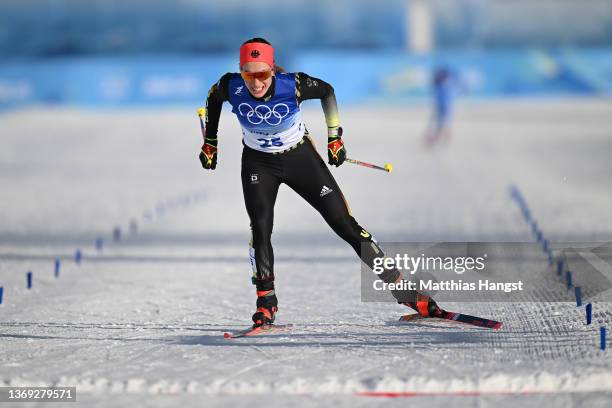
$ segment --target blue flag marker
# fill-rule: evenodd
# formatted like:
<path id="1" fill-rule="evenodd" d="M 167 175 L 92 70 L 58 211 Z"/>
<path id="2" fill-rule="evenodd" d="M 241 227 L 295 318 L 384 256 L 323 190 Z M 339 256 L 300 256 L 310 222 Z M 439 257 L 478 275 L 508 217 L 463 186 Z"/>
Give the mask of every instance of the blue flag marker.
<path id="1" fill-rule="evenodd" d="M 531 216 L 529 211 L 527 207 L 523 207 L 523 215 L 526 221 L 529 222 L 531 221 Z"/>
<path id="2" fill-rule="evenodd" d="M 60 269 L 60 259 L 58 258 L 56 258 L 54 264 L 54 277 L 57 278 L 59 277 Z"/>
<path id="3" fill-rule="evenodd" d="M 114 228 L 112 233 L 113 239 L 115 242 L 119 242 L 121 239 L 121 230 L 119 226 L 114 227 Z"/>
<path id="4" fill-rule="evenodd" d="M 543 235 L 542 231 L 540 231 L 538 230 L 536 235 L 537 239 L 538 243 L 539 242 L 543 240 Z"/>
<path id="5" fill-rule="evenodd" d="M 590 303 L 586 305 L 586 324 L 589 325 L 592 323 L 592 304 Z"/>
<path id="6" fill-rule="evenodd" d="M 3 302 L 3 288 L 4 287 L 0 286 L 0 306 Z"/>
<path id="7" fill-rule="evenodd" d="M 575 290 L 576 306 L 579 307 L 582 305 L 581 292 L 581 287 L 576 285 Z"/>
<path id="8" fill-rule="evenodd" d="M 563 271 L 563 262 L 562 260 L 558 260 L 557 263 L 557 275 L 561 276 Z"/>
<path id="9" fill-rule="evenodd" d="M 80 249 L 77 249 L 75 253 L 74 260 L 75 258 L 75 263 L 80 264 L 82 259 L 82 254 Z"/>
<path id="10" fill-rule="evenodd" d="M 568 290 L 573 286 L 572 281 L 572 273 L 569 271 L 567 271 L 566 274 L 566 285 Z"/>
<path id="11" fill-rule="evenodd" d="M 605 350 L 606 348 L 606 328 L 602 326 L 600 329 L 600 344 L 601 350 Z"/>
<path id="12" fill-rule="evenodd" d="M 28 273 L 27 271 L 26 277 L 27 285 L 27 289 L 31 289 L 32 287 L 32 273 L 30 270 Z"/>
<path id="13" fill-rule="evenodd" d="M 102 237 L 98 237 L 97 239 L 96 237 L 95 244 L 96 250 L 101 251 L 102 251 L 104 242 Z"/>

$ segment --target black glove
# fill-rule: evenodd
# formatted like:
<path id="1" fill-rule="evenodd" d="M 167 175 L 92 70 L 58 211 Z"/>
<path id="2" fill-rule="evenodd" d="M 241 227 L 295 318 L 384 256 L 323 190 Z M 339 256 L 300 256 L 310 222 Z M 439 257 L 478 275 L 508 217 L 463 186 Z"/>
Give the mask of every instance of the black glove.
<path id="1" fill-rule="evenodd" d="M 217 148 L 211 144 L 205 143 L 202 147 L 199 157 L 201 164 L 204 169 L 210 169 L 214 170 L 216 168 L 217 160 Z"/>
<path id="2" fill-rule="evenodd" d="M 346 157 L 346 149 L 343 142 L 341 138 L 343 132 L 341 126 L 336 128 L 328 128 L 328 163 L 337 167 L 341 165 L 345 161 Z"/>

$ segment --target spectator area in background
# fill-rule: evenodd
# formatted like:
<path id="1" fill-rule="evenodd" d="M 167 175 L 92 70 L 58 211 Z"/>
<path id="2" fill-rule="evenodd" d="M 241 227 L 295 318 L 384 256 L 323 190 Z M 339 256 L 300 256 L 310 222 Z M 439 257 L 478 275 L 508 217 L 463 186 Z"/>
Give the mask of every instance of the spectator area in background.
<path id="1" fill-rule="evenodd" d="M 608 96 L 612 89 L 612 0 L 514 0 L 379 0 L 307 0 L 246 2 L 237 0 L 90 0 L 3 0 L 0 9 L 0 109 L 39 103 L 104 106 L 185 104 L 201 103 L 211 85 L 225 72 L 237 70 L 236 52 L 239 44 L 250 37 L 264 36 L 275 45 L 277 62 L 290 71 L 304 71 L 333 83 L 341 103 L 402 102 L 428 97 L 432 69 L 445 66 L 456 72 L 463 97 L 486 97 L 583 95 Z M 430 52 L 425 54 L 409 53 L 412 30 L 423 19 L 425 36 L 432 40 Z"/>
<path id="2" fill-rule="evenodd" d="M 432 69 L 444 65 L 455 71 L 460 82 L 462 95 L 467 98 L 583 95 L 600 96 L 612 96 L 612 49 L 549 52 L 532 50 L 477 52 L 454 52 L 438 53 L 432 56 L 416 56 L 400 52 L 309 52 L 279 62 L 290 71 L 303 71 L 326 80 L 333 84 L 339 100 L 343 103 L 403 102 L 428 98 Z M 0 65 L 0 107 L 8 108 L 32 104 L 59 104 L 105 106 L 188 104 L 201 104 L 206 96 L 209 88 L 225 72 L 237 70 L 236 56 L 232 53 L 224 55 L 180 57 L 167 55 L 135 57 L 70 57 L 6 63 Z"/>
<path id="3" fill-rule="evenodd" d="M 283 2 L 272 0 L 245 1 L 241 0 L 44 0 L 2 0 L 0 7 L 0 55 L 1 59 L 50 57 L 71 55 L 194 54 L 229 52 L 248 37 L 265 36 L 284 54 L 323 50 L 356 50 L 405 51 L 409 49 L 412 15 L 426 20 L 435 50 L 468 49 L 591 47 L 604 47 L 612 45 L 612 0 L 376 0 L 294 0 Z M 415 5 L 420 5 L 421 14 L 415 12 Z"/>

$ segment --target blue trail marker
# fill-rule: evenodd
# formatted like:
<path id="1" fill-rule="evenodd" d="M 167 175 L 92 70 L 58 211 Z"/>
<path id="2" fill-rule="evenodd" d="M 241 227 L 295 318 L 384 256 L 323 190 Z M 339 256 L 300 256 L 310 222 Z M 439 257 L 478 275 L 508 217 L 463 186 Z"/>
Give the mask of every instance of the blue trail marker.
<path id="1" fill-rule="evenodd" d="M 557 263 L 557 275 L 561 276 L 563 271 L 563 262 L 562 260 L 558 260 Z"/>
<path id="2" fill-rule="evenodd" d="M 0 287 L 0 306 L 3 302 L 3 289 L 4 289 L 1 285 Z"/>
<path id="3" fill-rule="evenodd" d="M 605 350 L 606 348 L 606 328 L 602 326 L 601 328 L 600 326 L 600 346 L 601 350 Z"/>
<path id="4" fill-rule="evenodd" d="M 582 305 L 581 292 L 581 287 L 576 285 L 575 290 L 576 306 L 579 307 Z"/>
<path id="5" fill-rule="evenodd" d="M 32 287 L 32 272 L 30 271 L 28 271 L 26 275 L 27 287 L 27 289 L 31 289 Z"/>
<path id="6" fill-rule="evenodd" d="M 590 303 L 586 305 L 586 324 L 589 325 L 592 323 L 592 304 Z"/>
<path id="7" fill-rule="evenodd" d="M 56 258 L 54 264 L 54 277 L 57 278 L 59 277 L 60 269 L 60 264 L 61 266 L 60 259 L 58 258 Z"/>
<path id="8" fill-rule="evenodd" d="M 523 215 L 526 221 L 529 222 L 531 221 L 531 216 L 529 211 L 525 206 L 523 209 Z"/>
<path id="9" fill-rule="evenodd" d="M 572 273 L 568 270 L 566 273 L 566 285 L 568 290 L 573 286 L 572 279 Z"/>
<path id="10" fill-rule="evenodd" d="M 538 242 L 542 241 L 544 236 L 543 235 L 542 231 L 538 230 L 536 234 L 536 237 Z"/>
<path id="11" fill-rule="evenodd" d="M 74 255 L 75 262 L 76 264 L 80 264 L 82 260 L 82 253 L 80 249 L 77 249 L 75 252 L 75 257 Z"/>
<path id="12" fill-rule="evenodd" d="M 121 229 L 119 226 L 115 226 L 112 233 L 113 239 L 115 242 L 119 242 L 121 239 Z"/>
<path id="13" fill-rule="evenodd" d="M 102 251 L 104 243 L 104 241 L 102 237 L 97 237 L 95 241 L 95 246 L 97 251 Z"/>

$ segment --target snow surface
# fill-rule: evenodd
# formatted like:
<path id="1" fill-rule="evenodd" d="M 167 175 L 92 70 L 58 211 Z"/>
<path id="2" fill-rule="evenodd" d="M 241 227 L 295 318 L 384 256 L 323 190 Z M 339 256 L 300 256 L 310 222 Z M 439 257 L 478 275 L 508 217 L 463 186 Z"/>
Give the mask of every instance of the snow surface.
<path id="1" fill-rule="evenodd" d="M 294 330 L 251 339 L 224 340 L 221 333 L 248 326 L 255 302 L 248 257 L 249 223 L 243 206 L 239 172 L 241 146 L 237 121 L 225 110 L 220 124 L 220 164 L 215 172 L 202 171 L 197 156 L 201 142 L 195 109 L 139 110 L 85 110 L 40 108 L 4 113 L 0 118 L 0 285 L 4 287 L 4 303 L 0 307 L 0 382 L 6 386 L 45 385 L 77 386 L 78 403 L 84 406 L 352 406 L 424 404 L 428 407 L 469 406 L 609 406 L 612 401 L 612 356 L 599 350 L 598 326 L 612 323 L 611 303 L 595 302 L 594 326 L 584 325 L 584 311 L 567 302 L 442 304 L 445 308 L 502 320 L 506 326 L 499 332 L 441 323 L 391 324 L 407 309 L 392 303 L 361 303 L 358 259 L 307 204 L 284 186 L 277 200 L 274 237 L 280 323 L 294 323 Z M 533 241 L 530 230 L 507 191 L 514 182 L 523 193 L 546 236 L 554 242 L 612 241 L 611 155 L 612 103 L 601 101 L 560 102 L 468 103 L 458 109 L 452 141 L 427 151 L 420 142 L 428 117 L 424 107 L 387 108 L 379 107 L 350 108 L 341 112 L 350 157 L 378 163 L 393 162 L 395 172 L 388 174 L 348 165 L 333 170 L 357 220 L 381 241 Z M 324 120 L 315 103 L 304 115 L 320 151 L 324 153 Z M 357 395 L 371 391 L 423 393 L 406 400 Z M 124 239 L 116 244 L 110 239 L 113 226 L 121 226 Z M 35 279 L 32 291 L 25 288 L 25 272 L 32 270 Z M 62 258 L 60 278 L 53 278 L 54 258 Z M 77 266 L 72 259 L 77 247 L 84 252 L 83 264 Z M 563 283 L 551 275 L 551 290 L 563 291 Z M 104 236 L 104 250 L 96 251 L 93 240 Z M 129 234 L 129 221 L 137 221 L 139 231 Z"/>

